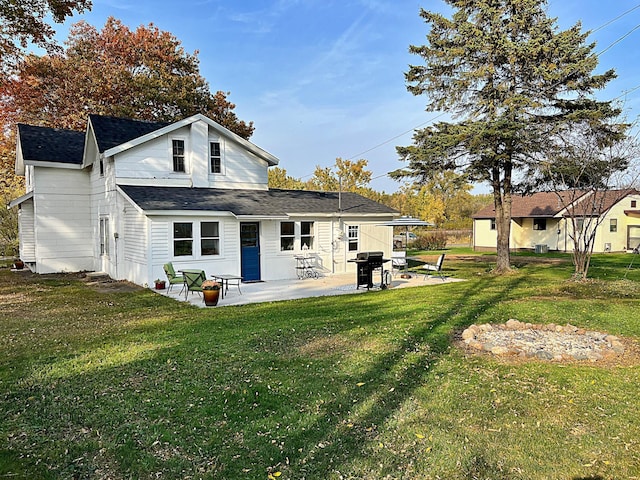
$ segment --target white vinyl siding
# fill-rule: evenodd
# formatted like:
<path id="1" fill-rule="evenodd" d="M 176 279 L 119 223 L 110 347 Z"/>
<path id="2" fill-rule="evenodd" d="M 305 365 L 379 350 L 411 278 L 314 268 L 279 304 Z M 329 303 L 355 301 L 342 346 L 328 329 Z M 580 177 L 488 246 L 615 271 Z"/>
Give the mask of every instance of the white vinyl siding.
<path id="1" fill-rule="evenodd" d="M 29 200 L 22 203 L 18 214 L 19 216 L 19 228 L 20 250 L 20 258 L 25 262 L 34 262 L 36 259 L 35 236 L 34 225 L 34 213 L 33 200 Z"/>
<path id="2" fill-rule="evenodd" d="M 147 226 L 146 217 L 132 207 L 127 207 L 124 216 L 124 256 L 125 260 L 137 263 L 144 263 L 147 259 L 146 250 L 147 252 Z"/>

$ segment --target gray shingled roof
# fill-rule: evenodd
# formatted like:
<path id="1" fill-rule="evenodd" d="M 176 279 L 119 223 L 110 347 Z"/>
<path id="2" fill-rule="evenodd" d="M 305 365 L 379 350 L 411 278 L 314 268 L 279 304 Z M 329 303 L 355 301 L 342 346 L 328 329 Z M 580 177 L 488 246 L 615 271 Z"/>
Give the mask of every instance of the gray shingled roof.
<path id="1" fill-rule="evenodd" d="M 23 124 L 18 124 L 18 131 L 23 159 L 27 160 L 36 161 L 56 162 L 70 164 L 81 165 L 83 160 L 83 156 L 85 133 L 78 131 L 35 126 Z"/>
<path id="2" fill-rule="evenodd" d="M 168 122 L 156 122 L 136 120 L 96 115 L 88 115 L 93 129 L 100 153 L 142 136 L 170 125 Z"/>
<path id="3" fill-rule="evenodd" d="M 329 214 L 338 212 L 339 202 L 337 192 L 323 192 L 296 190 L 241 190 L 175 187 L 129 186 L 119 186 L 143 211 L 159 211 L 174 210 L 231 212 L 236 215 L 253 215 L 276 216 L 296 214 Z M 343 193 L 341 204 L 343 213 L 368 214 L 398 214 L 395 210 L 354 193 Z"/>

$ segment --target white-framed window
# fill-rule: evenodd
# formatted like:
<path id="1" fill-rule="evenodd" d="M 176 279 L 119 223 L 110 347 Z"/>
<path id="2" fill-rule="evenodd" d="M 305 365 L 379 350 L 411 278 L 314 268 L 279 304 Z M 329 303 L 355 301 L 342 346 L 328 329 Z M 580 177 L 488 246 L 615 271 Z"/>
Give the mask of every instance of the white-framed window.
<path id="1" fill-rule="evenodd" d="M 109 256 L 109 216 L 100 216 L 99 221 L 99 230 L 100 252 L 101 256 Z"/>
<path id="2" fill-rule="evenodd" d="M 490 219 L 490 230 L 496 230 L 496 220 L 497 219 L 494 218 Z"/>
<path id="3" fill-rule="evenodd" d="M 359 225 L 349 225 L 347 231 L 348 251 L 359 251 Z"/>
<path id="4" fill-rule="evenodd" d="M 609 228 L 611 233 L 613 233 L 617 232 L 618 222 L 617 223 L 617 218 L 612 218 L 611 220 L 610 218 L 610 223 Z"/>
<path id="5" fill-rule="evenodd" d="M 301 245 L 301 249 L 304 250 L 308 249 L 313 251 L 314 247 L 314 221 L 303 221 L 300 223 L 301 231 L 300 237 Z"/>
<path id="6" fill-rule="evenodd" d="M 175 138 L 171 140 L 172 156 L 172 160 L 173 172 L 180 173 L 186 173 L 185 152 L 185 143 L 184 139 Z"/>
<path id="7" fill-rule="evenodd" d="M 295 222 L 289 221 L 285 221 L 280 223 L 280 251 L 293 251 L 295 247 Z"/>
<path id="8" fill-rule="evenodd" d="M 200 222 L 200 231 L 201 255 L 203 256 L 220 255 L 220 235 L 219 222 L 216 221 L 212 222 Z"/>
<path id="9" fill-rule="evenodd" d="M 222 165 L 222 151 L 220 142 L 210 142 L 210 173 L 215 174 L 222 174 L 223 170 Z"/>
<path id="10" fill-rule="evenodd" d="M 173 222 L 173 254 L 175 257 L 182 256 L 193 256 L 193 224 L 190 222 Z"/>
<path id="11" fill-rule="evenodd" d="M 280 251 L 309 250 L 313 250 L 315 246 L 315 223 L 312 221 L 284 221 L 280 223 Z"/>

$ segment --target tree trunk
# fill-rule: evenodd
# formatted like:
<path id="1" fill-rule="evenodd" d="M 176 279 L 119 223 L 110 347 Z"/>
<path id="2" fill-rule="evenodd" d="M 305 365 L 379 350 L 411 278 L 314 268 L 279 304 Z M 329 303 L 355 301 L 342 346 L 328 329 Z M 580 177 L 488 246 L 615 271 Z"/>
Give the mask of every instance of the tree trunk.
<path id="1" fill-rule="evenodd" d="M 492 173 L 493 179 L 493 192 L 496 217 L 497 245 L 497 250 L 496 273 L 507 273 L 511 271 L 510 260 L 510 236 L 512 200 L 510 168 L 505 168 L 505 176 L 503 181 L 500 181 L 500 173 L 498 169 L 494 168 Z"/>

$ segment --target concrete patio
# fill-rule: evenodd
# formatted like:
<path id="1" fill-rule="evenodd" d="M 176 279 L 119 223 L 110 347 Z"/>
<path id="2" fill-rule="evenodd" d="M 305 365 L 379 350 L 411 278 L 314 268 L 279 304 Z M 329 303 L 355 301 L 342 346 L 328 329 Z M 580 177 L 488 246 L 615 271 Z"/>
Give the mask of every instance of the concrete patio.
<path id="1" fill-rule="evenodd" d="M 317 279 L 309 278 L 258 282 L 254 283 L 242 283 L 240 287 L 241 293 L 236 285 L 230 285 L 223 299 L 221 294 L 218 306 L 226 306 L 239 305 L 324 296 L 366 293 L 368 289 L 361 287 L 356 290 L 356 282 L 355 273 L 323 276 Z M 448 277 L 443 280 L 436 276 L 430 276 L 425 279 L 424 274 L 411 274 L 411 278 L 401 278 L 400 274 L 393 277 L 390 288 L 405 288 L 429 285 L 439 285 L 462 280 Z M 174 285 L 169 293 L 165 289 L 157 292 L 179 301 L 186 301 L 184 292 L 179 285 Z M 187 299 L 191 304 L 201 307 L 205 307 L 202 296 L 196 292 L 190 292 Z M 374 286 L 370 291 L 378 291 L 379 287 Z M 379 276 L 376 277 L 379 283 Z"/>

